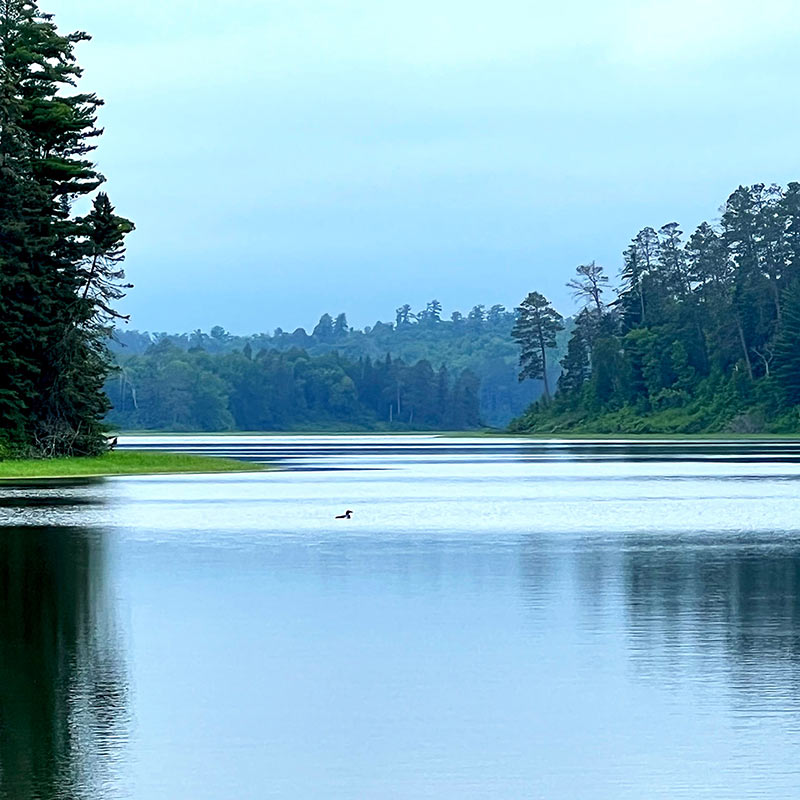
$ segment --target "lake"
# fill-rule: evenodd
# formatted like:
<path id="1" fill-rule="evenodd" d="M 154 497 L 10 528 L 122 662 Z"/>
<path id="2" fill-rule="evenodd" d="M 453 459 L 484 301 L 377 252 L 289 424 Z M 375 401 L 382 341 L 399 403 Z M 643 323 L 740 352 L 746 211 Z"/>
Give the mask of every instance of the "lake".
<path id="1" fill-rule="evenodd" d="M 800 790 L 800 444 L 789 442 L 572 442 L 408 436 L 298 437 L 204 437 L 136 437 L 121 444 L 227 455 L 277 464 L 277 471 L 213 476 L 144 477 L 0 486 L 0 796 L 10 798 L 253 798 L 670 798 L 798 798 Z M 333 519 L 349 507 L 352 520 Z"/>

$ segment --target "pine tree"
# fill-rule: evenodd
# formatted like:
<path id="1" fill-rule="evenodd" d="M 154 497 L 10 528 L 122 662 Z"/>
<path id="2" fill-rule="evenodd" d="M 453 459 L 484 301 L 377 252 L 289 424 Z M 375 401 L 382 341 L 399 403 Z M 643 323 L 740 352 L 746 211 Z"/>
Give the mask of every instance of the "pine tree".
<path id="1" fill-rule="evenodd" d="M 411 306 L 409 304 L 405 304 L 397 308 L 396 313 L 396 324 L 398 327 L 402 325 L 410 324 L 415 317 L 411 310 Z"/>
<path id="2" fill-rule="evenodd" d="M 782 328 L 775 342 L 774 373 L 788 403 L 795 405 L 800 404 L 800 348 L 798 344 L 800 340 L 800 280 L 796 280 L 784 293 L 783 300 L 784 311 Z"/>
<path id="3" fill-rule="evenodd" d="M 784 233 L 784 250 L 786 261 L 787 280 L 789 285 L 800 278 L 800 182 L 790 182 L 787 187 L 781 202 L 786 222 Z"/>
<path id="4" fill-rule="evenodd" d="M 116 316 L 110 303 L 120 297 L 125 286 L 110 272 L 87 279 L 86 262 L 92 252 L 107 266 L 121 258 L 121 241 L 132 225 L 115 216 L 119 235 L 99 236 L 102 201 L 86 219 L 72 216 L 74 201 L 95 191 L 104 180 L 87 157 L 95 148 L 93 141 L 101 132 L 95 121 L 101 102 L 95 95 L 74 91 L 82 72 L 75 62 L 74 46 L 90 38 L 84 33 L 59 36 L 51 16 L 39 11 L 35 2 L 6 0 L 0 4 L 0 430 L 17 450 L 30 450 L 46 455 L 99 452 L 104 446 L 102 419 L 107 403 L 101 388 L 111 366 L 105 344 L 108 318 Z"/>
<path id="5" fill-rule="evenodd" d="M 563 371 L 558 381 L 559 391 L 568 394 L 577 393 L 589 378 L 591 373 L 589 351 L 582 327 L 576 327 L 568 343 L 566 356 L 560 361 Z"/>
<path id="6" fill-rule="evenodd" d="M 519 381 L 527 378 L 542 379 L 544 383 L 544 392 L 547 399 L 551 396 L 547 371 L 547 349 L 556 347 L 556 336 L 564 327 L 561 315 L 555 310 L 544 296 L 537 292 L 530 292 L 517 309 L 517 320 L 511 333 L 520 345 L 520 363 Z"/>
<path id="7" fill-rule="evenodd" d="M 573 296 L 586 304 L 593 303 L 598 314 L 602 314 L 604 308 L 601 298 L 609 279 L 604 273 L 604 268 L 593 261 L 589 264 L 577 266 L 576 271 L 578 277 L 571 280 L 566 284 L 573 292 Z"/>
<path id="8" fill-rule="evenodd" d="M 658 256 L 659 270 L 664 287 L 671 293 L 678 297 L 686 297 L 690 292 L 690 287 L 686 271 L 685 256 L 682 243 L 682 232 L 677 223 L 673 222 L 662 226 L 659 232 L 659 249 Z"/>
<path id="9" fill-rule="evenodd" d="M 315 327 L 312 332 L 312 336 L 320 342 L 331 342 L 334 337 L 334 325 L 332 317 L 328 313 L 324 313 Z"/>
<path id="10" fill-rule="evenodd" d="M 777 321 L 780 322 L 782 313 L 781 304 L 781 292 L 784 284 L 786 261 L 786 252 L 784 236 L 788 221 L 782 201 L 782 189 L 774 184 L 767 186 L 763 184 L 756 184 L 750 188 L 754 211 L 755 241 L 759 266 L 769 285 Z"/>
<path id="11" fill-rule="evenodd" d="M 435 299 L 427 303 L 426 308 L 418 313 L 416 316 L 419 321 L 423 323 L 433 325 L 439 323 L 441 320 L 442 307 L 440 302 Z"/>
<path id="12" fill-rule="evenodd" d="M 340 313 L 336 318 L 333 324 L 333 337 L 338 340 L 345 339 L 349 331 L 346 315 L 344 313 Z"/>
<path id="13" fill-rule="evenodd" d="M 643 285 L 644 269 L 640 259 L 639 250 L 634 242 L 623 252 L 623 266 L 620 276 L 622 284 L 618 292 L 618 298 L 614 304 L 621 313 L 623 326 L 628 330 L 646 321 L 646 314 L 644 290 Z"/>

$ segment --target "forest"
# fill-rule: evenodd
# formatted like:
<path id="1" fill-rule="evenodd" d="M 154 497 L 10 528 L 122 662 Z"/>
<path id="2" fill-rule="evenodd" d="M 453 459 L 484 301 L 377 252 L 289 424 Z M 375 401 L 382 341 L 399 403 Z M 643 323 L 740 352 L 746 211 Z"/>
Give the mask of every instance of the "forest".
<path id="1" fill-rule="evenodd" d="M 171 391 L 191 396 L 214 385 L 213 395 L 231 399 L 226 412 L 203 417 L 201 429 L 275 429 L 284 426 L 340 427 L 348 422 L 357 427 L 401 429 L 475 427 L 479 423 L 500 428 L 522 412 L 542 393 L 542 380 L 518 381 L 518 347 L 511 335 L 517 314 L 499 305 L 476 305 L 467 313 L 453 312 L 449 319 L 442 319 L 441 304 L 435 299 L 416 312 L 407 304 L 396 308 L 393 321 L 378 322 L 361 330 L 349 326 L 345 314 L 324 314 L 309 333 L 304 328 L 238 337 L 217 326 L 207 333 L 199 330 L 184 334 L 146 333 L 119 327 L 111 344 L 120 370 L 106 385 L 114 406 L 110 420 L 122 429 L 192 427 L 188 419 L 174 420 L 166 397 Z M 326 387 L 307 390 L 312 393 L 299 404 L 282 409 L 276 385 L 290 372 L 297 387 L 325 377 Z M 461 397 L 450 411 L 424 406 L 423 397 L 444 399 L 444 381 Z M 550 379 L 556 381 L 560 369 L 557 361 L 565 346 L 565 337 L 559 337 L 558 348 L 551 355 Z M 465 412 L 463 391 L 477 396 L 477 410 Z M 200 391 L 200 371 L 213 373 L 222 383 L 211 381 Z M 246 412 L 238 399 L 244 394 L 251 393 Z M 243 371 L 233 365 L 255 365 Z M 344 396 L 336 384 L 344 380 Z M 385 382 L 386 386 L 372 386 L 376 380 Z M 386 372 L 386 357 L 393 366 Z"/>
<path id="2" fill-rule="evenodd" d="M 582 265 L 568 284 L 583 307 L 574 320 L 553 399 L 542 398 L 511 424 L 512 431 L 548 433 L 566 432 L 603 433 L 800 432 L 800 182 L 786 186 L 758 184 L 736 189 L 721 208 L 718 224 L 703 222 L 687 238 L 676 222 L 639 231 L 625 250 L 618 288 L 612 292 L 608 274 L 597 264 Z"/>
<path id="3" fill-rule="evenodd" d="M 130 357 L 107 387 L 113 406 L 110 422 L 123 429 L 145 429 L 179 431 L 364 430 L 462 430 L 479 426 L 479 380 L 468 370 L 452 373 L 443 365 L 436 371 L 427 360 L 408 365 L 390 356 L 374 361 L 368 356 L 353 361 L 335 352 L 314 356 L 297 347 L 288 350 L 262 349 L 255 353 L 248 342 L 241 350 L 211 353 L 200 347 L 180 349 L 168 337 L 151 346 L 145 354 Z"/>

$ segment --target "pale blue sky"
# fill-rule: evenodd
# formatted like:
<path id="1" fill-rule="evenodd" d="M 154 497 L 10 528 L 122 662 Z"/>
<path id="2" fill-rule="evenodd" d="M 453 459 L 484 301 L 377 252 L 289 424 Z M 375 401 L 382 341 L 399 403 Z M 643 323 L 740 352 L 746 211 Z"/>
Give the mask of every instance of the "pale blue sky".
<path id="1" fill-rule="evenodd" d="M 800 180 L 798 77 L 800 73 L 800 20 L 796 0 L 564 0 L 560 2 L 436 0 L 242 0 L 236 3 L 201 0 L 42 0 L 63 30 L 81 28 L 95 36 L 78 54 L 86 70 L 84 86 L 107 99 L 101 120 L 107 130 L 96 157 L 118 209 L 138 224 L 129 246 L 128 273 L 136 286 L 125 305 L 135 328 L 185 330 L 219 324 L 239 333 L 313 325 L 321 313 L 345 311 L 353 325 L 393 319 L 395 306 L 438 298 L 448 312 L 478 303 L 514 305 L 533 288 L 547 294 L 565 315 L 574 308 L 564 284 L 577 264 L 595 259 L 616 274 L 623 248 L 640 227 L 677 220 L 688 231 L 704 218 L 715 218 L 721 201 L 740 183 Z"/>

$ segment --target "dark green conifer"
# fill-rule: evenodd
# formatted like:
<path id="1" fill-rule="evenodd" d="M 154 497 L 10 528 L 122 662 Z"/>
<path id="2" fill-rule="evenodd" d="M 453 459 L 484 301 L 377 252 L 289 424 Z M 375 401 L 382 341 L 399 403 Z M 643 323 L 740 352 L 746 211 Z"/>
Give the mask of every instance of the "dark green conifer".
<path id="1" fill-rule="evenodd" d="M 111 364 L 104 344 L 109 321 L 117 315 L 110 303 L 122 296 L 118 265 L 122 255 L 122 238 L 133 226 L 115 215 L 109 203 L 99 198 L 88 218 L 73 217 L 73 202 L 94 192 L 104 180 L 88 158 L 101 131 L 95 123 L 101 99 L 75 90 L 82 71 L 75 61 L 74 46 L 90 38 L 83 32 L 60 36 L 50 15 L 40 12 L 35 1 L 7 0 L 0 5 L 0 431 L 14 449 L 48 455 L 98 452 L 104 448 L 102 417 L 107 405 L 101 389 Z M 87 273 L 87 264 L 95 260 L 106 272 Z M 117 230 L 102 230 L 106 222 Z"/>
<path id="2" fill-rule="evenodd" d="M 800 280 L 796 280 L 783 295 L 784 310 L 781 330 L 775 342 L 774 373 L 788 403 L 792 405 L 800 404 L 800 338 Z"/>
<path id="3" fill-rule="evenodd" d="M 561 315 L 555 310 L 544 296 L 537 292 L 530 292 L 517 309 L 517 320 L 511 333 L 520 345 L 520 381 L 530 378 L 543 380 L 545 397 L 551 396 L 547 371 L 547 349 L 556 347 L 556 336 L 564 327 Z"/>

